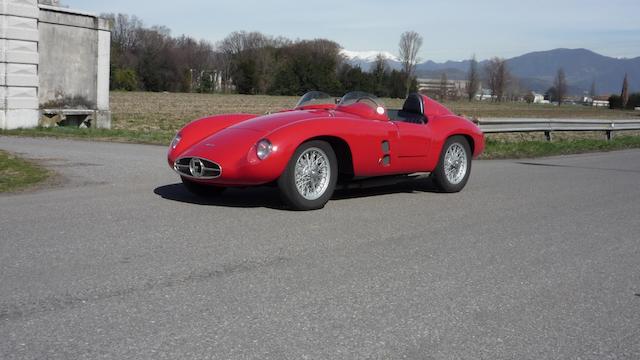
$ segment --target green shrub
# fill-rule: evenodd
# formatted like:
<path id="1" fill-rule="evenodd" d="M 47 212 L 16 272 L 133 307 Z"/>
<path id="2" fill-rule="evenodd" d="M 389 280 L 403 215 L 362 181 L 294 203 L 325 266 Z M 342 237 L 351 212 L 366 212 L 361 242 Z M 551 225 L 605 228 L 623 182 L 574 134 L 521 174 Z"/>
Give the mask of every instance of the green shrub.
<path id="1" fill-rule="evenodd" d="M 133 91 L 138 89 L 138 79 L 135 70 L 131 69 L 115 69 L 113 73 L 112 87 L 115 90 Z"/>

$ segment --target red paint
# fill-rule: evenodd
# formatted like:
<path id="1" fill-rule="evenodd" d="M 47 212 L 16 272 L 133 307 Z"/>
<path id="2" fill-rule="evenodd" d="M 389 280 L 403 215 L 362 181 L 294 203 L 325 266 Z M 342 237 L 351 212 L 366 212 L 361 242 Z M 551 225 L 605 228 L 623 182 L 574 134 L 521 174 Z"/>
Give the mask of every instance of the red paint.
<path id="1" fill-rule="evenodd" d="M 220 115 L 197 120 L 184 127 L 179 133 L 183 137 L 176 149 L 169 149 L 168 161 L 171 168 L 178 158 L 195 156 L 218 163 L 223 169 L 221 177 L 213 180 L 201 180 L 198 182 L 230 186 L 241 186 L 267 184 L 278 179 L 298 146 L 307 141 L 317 138 L 333 138 L 345 142 L 350 150 L 355 177 L 369 177 L 433 171 L 438 162 L 443 145 L 450 136 L 465 135 L 472 143 L 474 157 L 479 156 L 484 149 L 484 135 L 471 121 L 455 115 L 445 107 L 423 95 L 424 110 L 428 120 L 427 124 L 414 124 L 389 120 L 386 111 L 382 114 L 364 104 L 358 103 L 345 106 L 314 106 L 262 116 L 241 114 Z M 264 160 L 259 160 L 255 154 L 255 144 L 262 139 L 268 139 L 273 145 L 273 153 Z M 390 145 L 391 165 L 383 166 L 381 162 L 383 141 L 388 141 Z"/>

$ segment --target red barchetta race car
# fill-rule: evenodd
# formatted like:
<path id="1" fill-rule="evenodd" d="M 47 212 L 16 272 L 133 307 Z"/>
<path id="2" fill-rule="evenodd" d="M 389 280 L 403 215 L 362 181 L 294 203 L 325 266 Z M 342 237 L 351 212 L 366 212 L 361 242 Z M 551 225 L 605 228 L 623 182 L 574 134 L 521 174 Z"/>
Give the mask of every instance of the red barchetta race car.
<path id="1" fill-rule="evenodd" d="M 443 192 L 458 192 L 464 188 L 469 178 L 472 158 L 479 156 L 484 148 L 484 137 L 480 129 L 467 119 L 457 116 L 440 104 L 425 96 L 418 94 L 409 95 L 401 110 L 386 109 L 382 102 L 373 95 L 361 92 L 348 93 L 338 101 L 323 92 L 310 92 L 303 96 L 294 109 L 267 115 L 231 114 L 208 117 L 190 123 L 180 130 L 171 144 L 168 156 L 169 166 L 178 173 L 187 189 L 199 195 L 218 194 L 228 187 L 240 187 L 274 184 L 278 186 L 285 202 L 296 210 L 309 210 L 323 208 L 332 195 L 337 185 L 375 178 L 406 176 L 417 173 L 430 173 L 435 185 Z"/>

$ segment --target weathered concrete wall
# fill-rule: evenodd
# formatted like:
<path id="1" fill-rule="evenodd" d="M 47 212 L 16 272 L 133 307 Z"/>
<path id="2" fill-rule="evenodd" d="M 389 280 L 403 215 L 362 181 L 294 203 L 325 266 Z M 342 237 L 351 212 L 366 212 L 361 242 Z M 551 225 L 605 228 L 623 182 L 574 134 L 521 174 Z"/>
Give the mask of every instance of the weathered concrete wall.
<path id="1" fill-rule="evenodd" d="M 94 126 L 102 128 L 110 128 L 109 97 L 109 73 L 110 35 L 108 22 L 94 15 L 78 11 L 55 7 L 41 5 L 39 17 L 40 68 L 39 72 L 40 84 L 39 101 L 42 108 L 70 107 L 98 110 Z"/>
<path id="2" fill-rule="evenodd" d="M 38 66 L 39 62 L 38 49 L 38 18 L 39 14 L 37 0 L 0 0 L 0 128 L 7 129 L 37 126 L 39 117 L 38 106 Z"/>
<path id="3" fill-rule="evenodd" d="M 43 4 L 57 4 L 56 0 L 41 0 L 39 5 L 37 0 L 0 0 L 0 128 L 6 129 L 37 127 L 40 116 L 40 108 L 45 105 L 56 105 L 55 107 L 87 108 L 95 111 L 93 126 L 106 128 L 110 127 L 109 96 L 109 72 L 110 38 L 109 26 L 106 21 L 92 14 Z"/>

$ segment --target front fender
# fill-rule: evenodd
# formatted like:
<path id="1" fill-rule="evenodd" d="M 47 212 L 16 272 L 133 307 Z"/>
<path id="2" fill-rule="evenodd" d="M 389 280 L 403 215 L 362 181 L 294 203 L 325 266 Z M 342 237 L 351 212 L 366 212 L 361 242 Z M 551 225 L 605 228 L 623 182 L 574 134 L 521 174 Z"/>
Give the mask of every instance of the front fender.
<path id="1" fill-rule="evenodd" d="M 175 149 L 170 149 L 169 154 L 169 162 L 171 163 L 186 150 L 210 136 L 224 129 L 244 121 L 257 117 L 259 115 L 247 114 L 230 114 L 226 115 L 220 115 L 207 117 L 193 121 L 184 126 L 178 133 L 182 138 L 182 139 Z"/>

